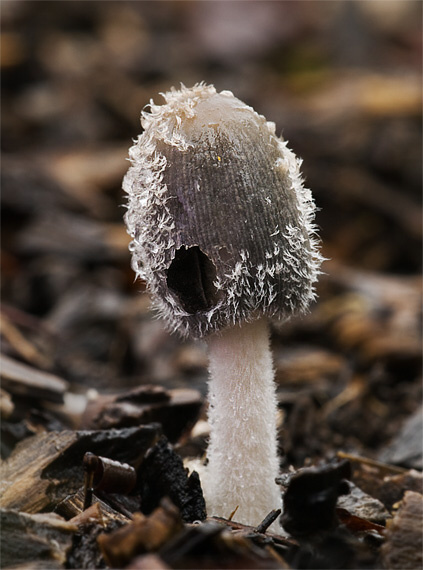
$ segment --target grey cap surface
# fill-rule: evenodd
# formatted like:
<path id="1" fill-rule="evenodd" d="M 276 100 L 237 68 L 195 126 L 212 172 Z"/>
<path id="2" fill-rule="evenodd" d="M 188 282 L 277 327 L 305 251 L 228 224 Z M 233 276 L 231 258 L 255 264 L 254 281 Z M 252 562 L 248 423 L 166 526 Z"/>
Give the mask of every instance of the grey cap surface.
<path id="1" fill-rule="evenodd" d="M 131 166 L 124 180 L 124 188 L 128 195 L 128 210 L 125 217 L 130 236 L 133 268 L 146 283 L 152 294 L 154 305 L 170 328 L 186 336 L 200 337 L 245 320 L 253 320 L 263 315 L 285 319 L 297 312 L 304 312 L 314 297 L 314 284 L 318 276 L 321 262 L 313 220 L 315 207 L 310 191 L 303 186 L 299 168 L 301 163 L 283 141 L 275 136 L 275 126 L 228 92 L 217 93 L 213 87 L 200 84 L 190 89 L 172 90 L 164 95 L 166 103 L 160 106 L 151 104 L 151 112 L 141 115 L 144 131 L 130 151 Z"/>

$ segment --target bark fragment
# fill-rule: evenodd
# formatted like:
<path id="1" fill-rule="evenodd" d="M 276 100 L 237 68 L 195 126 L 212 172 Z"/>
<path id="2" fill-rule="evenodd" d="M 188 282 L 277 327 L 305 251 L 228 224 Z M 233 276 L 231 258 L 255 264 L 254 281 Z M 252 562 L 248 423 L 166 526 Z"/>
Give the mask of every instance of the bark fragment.
<path id="1" fill-rule="evenodd" d="M 83 419 L 84 428 L 95 429 L 101 429 L 120 428 L 156 422 L 161 424 L 164 435 L 172 442 L 176 442 L 184 431 L 194 424 L 199 415 L 203 400 L 199 392 L 191 389 L 182 389 L 166 390 L 158 386 L 144 385 L 117 396 L 103 396 L 89 402 L 88 406 Z"/>
<path id="2" fill-rule="evenodd" d="M 423 517 L 423 496 L 418 493 L 407 491 L 405 495 L 400 507 L 393 520 L 386 532 L 386 541 L 381 550 L 384 567 L 394 570 L 416 569 L 421 567 L 423 559 L 422 555 Z"/>
<path id="3" fill-rule="evenodd" d="M 1 355 L 0 359 L 2 387 L 13 394 L 21 396 L 46 400 L 58 403 L 62 403 L 64 394 L 68 387 L 68 383 L 62 379 L 52 374 L 42 371 L 36 369 L 21 363 L 5 355 Z"/>
<path id="4" fill-rule="evenodd" d="M 198 474 L 194 471 L 191 475 L 188 475 L 181 458 L 175 452 L 163 436 L 159 441 L 148 453 L 140 469 L 139 480 L 141 495 L 142 512 L 148 514 L 158 507 L 163 497 L 169 497 L 180 510 L 182 520 L 189 522 L 206 519 L 206 512 L 205 503 Z"/>
<path id="5" fill-rule="evenodd" d="M 34 514 L 20 513 L 14 510 L 1 509 L 0 518 L 2 531 L 1 550 L 2 567 L 36 561 L 40 563 L 57 563 L 59 567 L 63 567 L 72 544 L 72 536 L 78 529 L 74 523 L 67 522 L 57 515 L 51 513 L 47 514 Z"/>
<path id="6" fill-rule="evenodd" d="M 140 513 L 135 514 L 132 522 L 110 534 L 103 534 L 99 536 L 98 541 L 101 550 L 108 565 L 113 567 L 122 568 L 128 564 L 135 556 L 142 554 L 146 552 L 155 551 L 179 531 L 182 527 L 182 523 L 180 518 L 178 509 L 168 500 L 164 500 L 158 508 L 153 511 L 149 517 L 147 517 Z"/>
<path id="7" fill-rule="evenodd" d="M 0 506 L 10 509 L 18 509 L 25 512 L 34 513 L 54 507 L 56 503 L 69 494 L 76 492 L 83 482 L 82 458 L 87 451 L 107 455 L 113 459 L 136 463 L 140 461 L 157 436 L 158 428 L 155 424 L 118 430 L 94 431 L 67 431 L 43 433 L 27 439 L 18 445 L 13 453 L 2 466 L 2 483 L 0 489 Z"/>

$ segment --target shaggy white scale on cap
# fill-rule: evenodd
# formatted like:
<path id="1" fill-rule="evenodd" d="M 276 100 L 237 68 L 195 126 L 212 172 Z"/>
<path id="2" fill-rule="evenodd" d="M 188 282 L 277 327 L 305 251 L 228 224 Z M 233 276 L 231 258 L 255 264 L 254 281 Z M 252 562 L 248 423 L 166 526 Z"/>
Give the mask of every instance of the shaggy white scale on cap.
<path id="1" fill-rule="evenodd" d="M 275 126 L 226 90 L 218 94 L 213 86 L 199 84 L 191 88 L 173 89 L 164 95 L 165 105 L 150 104 L 150 113 L 143 112 L 141 120 L 144 131 L 130 150 L 131 165 L 122 185 L 128 194 L 128 209 L 125 218 L 130 235 L 133 269 L 146 282 L 156 308 L 170 329 L 186 336 L 207 338 L 210 352 L 210 415 L 211 433 L 207 474 L 203 481 L 209 514 L 228 516 L 238 505 L 237 520 L 256 525 L 269 511 L 280 506 L 280 493 L 273 480 L 279 474 L 276 447 L 276 403 L 267 318 L 288 319 L 292 314 L 304 312 L 315 296 L 314 285 L 320 272 L 321 258 L 314 223 L 315 206 L 310 191 L 303 186 L 300 170 L 301 162 L 275 133 Z"/>

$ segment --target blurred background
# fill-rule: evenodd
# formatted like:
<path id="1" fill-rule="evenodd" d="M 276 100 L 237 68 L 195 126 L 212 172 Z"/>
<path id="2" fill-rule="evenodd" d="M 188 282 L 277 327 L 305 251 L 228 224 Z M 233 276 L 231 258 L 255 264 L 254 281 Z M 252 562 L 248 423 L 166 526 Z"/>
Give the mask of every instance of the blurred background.
<path id="1" fill-rule="evenodd" d="M 128 167 L 127 150 L 140 131 L 139 113 L 151 99 L 160 104 L 160 92 L 202 81 L 230 91 L 272 121 L 297 155 L 303 157 L 303 173 L 319 208 L 317 219 L 326 263 L 319 287 L 319 300 L 308 315 L 283 327 L 275 323 L 272 337 L 281 414 L 281 442 L 287 463 L 299 464 L 342 448 L 392 460 L 394 436 L 419 409 L 421 394 L 421 103 L 422 5 L 419 0 L 271 1 L 27 1 L 3 0 L 1 4 L 2 138 L 1 233 L 2 353 L 39 371 L 52 372 L 67 381 L 73 394 L 115 393 L 146 383 L 168 388 L 189 387 L 206 394 L 207 356 L 203 343 L 183 342 L 167 333 L 151 313 L 142 282 L 134 282 L 123 219 L 121 180 Z M 33 418 L 35 401 L 18 394 L 3 394 L 10 404 L 3 428 L 9 447 L 30 431 L 69 425 L 69 417 L 50 411 Z"/>

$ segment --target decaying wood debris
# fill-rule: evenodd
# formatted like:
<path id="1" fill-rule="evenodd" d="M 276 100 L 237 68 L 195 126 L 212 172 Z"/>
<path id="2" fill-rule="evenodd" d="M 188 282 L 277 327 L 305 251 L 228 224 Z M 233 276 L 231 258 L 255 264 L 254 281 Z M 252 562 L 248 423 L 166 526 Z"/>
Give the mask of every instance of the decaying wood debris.
<path id="1" fill-rule="evenodd" d="M 3 355 L 0 362 L 2 387 L 6 391 L 17 396 L 47 400 L 60 403 L 63 402 L 63 396 L 68 387 L 67 383 L 63 380 L 47 373 L 40 373 L 35 369 Z"/>
<path id="2" fill-rule="evenodd" d="M 172 442 L 178 441 L 182 434 L 189 426 L 194 424 L 199 414 L 203 402 L 199 393 L 194 390 L 184 389 L 166 390 L 158 386 L 143 385 L 127 392 L 114 396 L 105 396 L 94 399 L 89 402 L 82 421 L 83 426 L 92 429 L 104 429 L 125 427 L 153 422 L 157 422 L 161 424 L 164 435 Z"/>
<path id="3" fill-rule="evenodd" d="M 309 2 L 208 2 L 32 2 L 1 1 L 2 54 L 1 291 L 1 459 L 0 510 L 2 568 L 20 570 L 127 568 L 131 570 L 317 568 L 388 570 L 421 567 L 422 476 L 421 225 L 421 2 L 322 2 L 317 11 Z M 201 470 L 206 456 L 209 428 L 206 419 L 207 352 L 203 345 L 171 337 L 149 311 L 150 301 L 129 267 L 128 236 L 124 228 L 121 187 L 129 144 L 139 131 L 138 113 L 156 93 L 203 80 L 229 90 L 274 122 L 303 162 L 303 174 L 319 208 L 316 217 L 326 262 L 318 286 L 319 301 L 303 319 L 272 325 L 272 344 L 279 410 L 280 490 L 286 509 L 254 527 L 239 524 L 235 504 L 231 520 L 208 517 L 201 486 Z M 267 526 L 274 517 L 287 523 L 279 532 Z"/>
<path id="4" fill-rule="evenodd" d="M 417 568 L 422 565 L 423 559 L 423 498 L 421 494 L 410 491 L 407 491 L 404 496 L 394 517 L 386 532 L 386 541 L 382 547 L 382 556 L 384 563 L 387 568 L 398 569 L 406 569 Z"/>
<path id="5" fill-rule="evenodd" d="M 280 534 L 266 530 L 280 513 L 276 512 L 256 528 L 243 525 L 226 519 L 207 519 L 198 474 L 188 475 L 181 461 L 160 431 L 158 423 L 140 427 L 95 431 L 77 431 L 47 432 L 30 438 L 19 444 L 3 466 L 3 484 L 0 502 L 3 524 L 5 529 L 4 560 L 24 564 L 34 560 L 53 568 L 102 568 L 145 568 L 154 563 L 160 568 L 198 568 L 230 564 L 247 568 L 290 568 L 315 566 L 357 568 L 389 561 L 385 568 L 399 568 L 415 558 L 415 550 L 400 538 L 418 520 L 423 494 L 409 489 L 421 488 L 421 474 L 356 456 L 302 469 L 282 477 L 279 482 L 284 496 L 283 530 Z M 357 486 L 359 482 L 372 493 L 367 495 Z M 378 490 L 385 506 L 374 497 Z M 18 547 L 23 536 L 26 548 Z M 109 458 L 94 454 L 103 454 L 107 451 Z M 14 557 L 17 548 L 20 556 Z"/>
<path id="6" fill-rule="evenodd" d="M 66 521 L 61 517 L 53 513 L 39 514 L 30 514 L 13 510 L 1 509 L 0 518 L 2 533 L 2 567 L 6 567 L 18 564 L 30 564 L 35 561 L 40 564 L 46 563 L 46 567 L 53 567 L 59 568 L 64 567 L 72 545 L 72 539 L 77 530 L 77 525 Z M 55 564 L 54 567 L 48 564 Z"/>
<path id="7" fill-rule="evenodd" d="M 2 476 L 0 505 L 5 508 L 22 510 L 31 514 L 54 508 L 56 501 L 77 490 L 83 483 L 84 475 L 82 465 L 84 455 L 88 450 L 118 460 L 122 459 L 136 464 L 140 462 L 159 432 L 159 425 L 149 425 L 119 430 L 47 432 L 28 438 L 18 445 L 14 452 L 2 466 Z"/>

